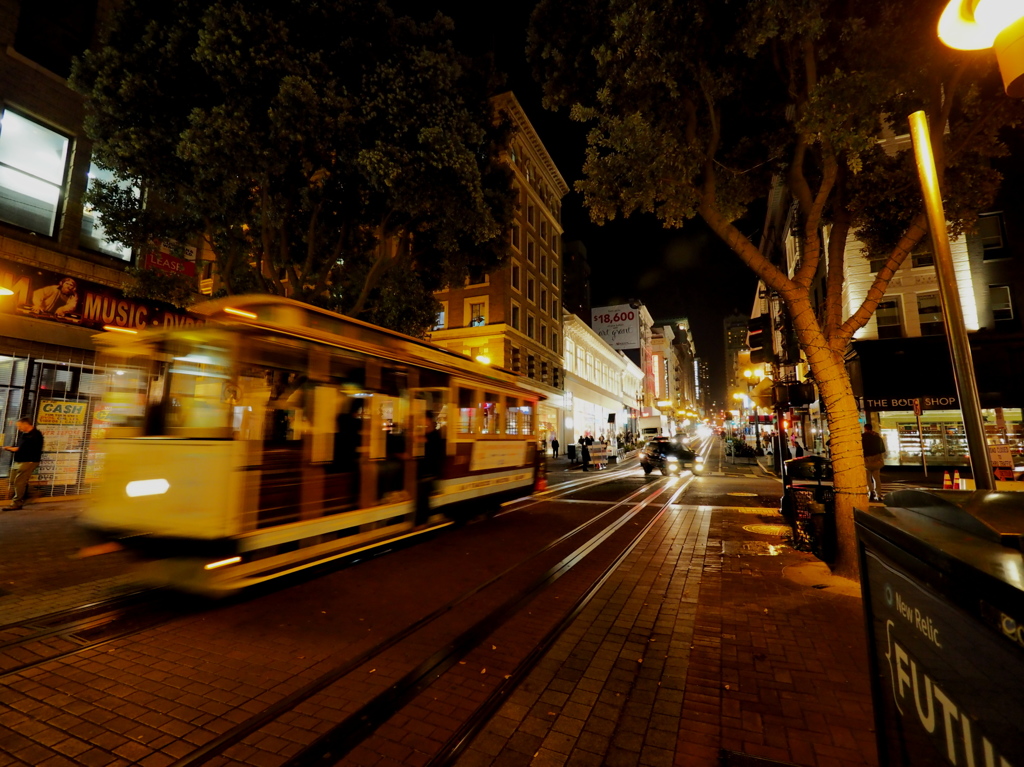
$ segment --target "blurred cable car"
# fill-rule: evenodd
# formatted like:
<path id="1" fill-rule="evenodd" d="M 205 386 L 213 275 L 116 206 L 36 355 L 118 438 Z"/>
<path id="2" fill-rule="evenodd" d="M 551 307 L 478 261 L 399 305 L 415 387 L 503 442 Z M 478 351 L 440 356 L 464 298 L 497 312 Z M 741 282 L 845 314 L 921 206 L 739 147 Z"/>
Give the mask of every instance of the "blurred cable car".
<path id="1" fill-rule="evenodd" d="M 90 529 L 140 551 L 151 561 L 150 575 L 156 583 L 198 593 L 219 595 L 319 564 L 430 525 L 448 524 L 457 513 L 532 492 L 538 465 L 535 418 L 538 395 L 517 386 L 516 375 L 413 338 L 288 299 L 261 295 L 218 299 L 193 309 L 209 319 L 194 327 L 145 330 L 136 335 L 112 332 L 96 337 L 107 380 L 102 406 L 94 418 L 93 466 L 96 489 L 80 522 Z M 422 492 L 425 431 L 431 418 L 442 437 L 439 459 L 430 493 Z"/>

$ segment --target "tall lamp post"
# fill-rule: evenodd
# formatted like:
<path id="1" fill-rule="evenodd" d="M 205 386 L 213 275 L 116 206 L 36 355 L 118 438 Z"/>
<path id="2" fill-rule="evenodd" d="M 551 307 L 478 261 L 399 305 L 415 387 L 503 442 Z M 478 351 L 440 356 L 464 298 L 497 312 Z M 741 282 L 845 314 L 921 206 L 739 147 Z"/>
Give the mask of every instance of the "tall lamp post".
<path id="1" fill-rule="evenodd" d="M 911 132 L 934 251 L 940 298 L 947 329 L 955 380 L 963 414 L 975 487 L 981 490 L 994 490 L 995 486 L 974 373 L 972 356 L 961 311 L 943 210 L 927 123 L 923 111 L 910 115 Z M 950 0 L 939 21 L 938 36 L 949 47 L 962 50 L 994 48 L 1007 95 L 1017 98 L 1024 97 L 1024 4 L 1017 0 Z"/>

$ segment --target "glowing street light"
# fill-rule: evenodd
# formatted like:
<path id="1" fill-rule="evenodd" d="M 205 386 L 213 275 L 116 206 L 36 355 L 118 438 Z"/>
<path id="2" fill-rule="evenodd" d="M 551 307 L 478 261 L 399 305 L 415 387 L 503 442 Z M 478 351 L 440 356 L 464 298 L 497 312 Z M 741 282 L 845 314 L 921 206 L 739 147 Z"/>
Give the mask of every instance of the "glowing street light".
<path id="1" fill-rule="evenodd" d="M 943 43 L 952 48 L 962 50 L 975 50 L 994 48 L 1007 95 L 1017 98 L 1024 97 L 1024 5 L 1018 0 L 950 0 L 940 18 L 937 34 Z"/>

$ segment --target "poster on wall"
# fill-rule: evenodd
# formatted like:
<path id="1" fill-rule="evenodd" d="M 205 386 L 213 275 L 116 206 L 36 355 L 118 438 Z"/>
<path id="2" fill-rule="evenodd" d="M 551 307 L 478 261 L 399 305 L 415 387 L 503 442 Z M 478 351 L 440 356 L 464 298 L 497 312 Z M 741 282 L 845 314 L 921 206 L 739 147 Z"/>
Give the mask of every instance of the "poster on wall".
<path id="1" fill-rule="evenodd" d="M 36 479 L 48 484 L 59 485 L 72 485 L 78 482 L 79 465 L 81 460 L 81 451 L 64 453 L 44 452 L 36 473 Z"/>
<path id="2" fill-rule="evenodd" d="M 138 330 L 150 327 L 183 327 L 203 324 L 204 319 L 156 302 L 127 298 L 116 289 L 63 274 L 0 259 L 0 283 L 10 288 L 15 294 L 0 298 L 0 313 L 19 315 L 47 321 L 99 330 L 106 326 Z"/>

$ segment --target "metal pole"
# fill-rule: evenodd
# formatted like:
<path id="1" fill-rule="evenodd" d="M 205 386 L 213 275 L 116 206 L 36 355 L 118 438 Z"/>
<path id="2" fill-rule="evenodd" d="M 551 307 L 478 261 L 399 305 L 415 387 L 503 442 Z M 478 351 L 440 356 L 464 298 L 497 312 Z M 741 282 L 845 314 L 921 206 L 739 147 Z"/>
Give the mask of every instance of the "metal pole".
<path id="1" fill-rule="evenodd" d="M 922 110 L 909 115 L 911 134 L 932 242 L 941 303 L 953 365 L 954 378 L 964 420 L 969 456 L 976 490 L 995 490 L 995 483 L 987 446 L 971 351 L 969 346 L 949 244 L 946 220 L 943 209 L 926 116 Z"/>

